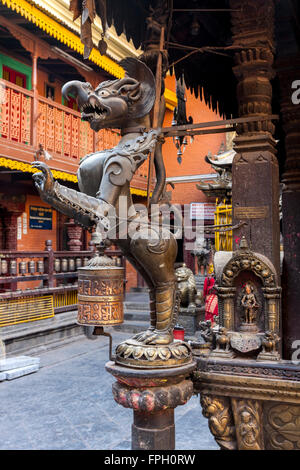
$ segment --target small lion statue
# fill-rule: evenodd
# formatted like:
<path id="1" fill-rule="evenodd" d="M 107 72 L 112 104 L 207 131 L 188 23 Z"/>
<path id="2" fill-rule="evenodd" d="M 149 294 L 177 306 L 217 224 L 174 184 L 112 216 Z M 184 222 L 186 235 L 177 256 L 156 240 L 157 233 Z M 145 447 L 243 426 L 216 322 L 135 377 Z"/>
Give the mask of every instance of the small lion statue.
<path id="1" fill-rule="evenodd" d="M 197 290 L 194 275 L 191 269 L 188 268 L 184 262 L 183 265 L 179 267 L 175 270 L 175 274 L 177 281 L 177 289 L 181 295 L 180 305 L 180 309 L 187 309 L 190 311 L 196 309 L 196 304 L 201 304 L 201 293 L 198 293 Z"/>

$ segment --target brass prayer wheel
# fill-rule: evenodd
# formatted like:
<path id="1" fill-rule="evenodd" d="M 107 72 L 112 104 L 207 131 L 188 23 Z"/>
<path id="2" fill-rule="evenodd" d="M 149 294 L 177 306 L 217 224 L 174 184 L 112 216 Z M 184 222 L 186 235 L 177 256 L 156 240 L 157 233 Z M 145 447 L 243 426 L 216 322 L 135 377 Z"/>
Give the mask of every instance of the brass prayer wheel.
<path id="1" fill-rule="evenodd" d="M 44 272 L 44 262 L 42 261 L 37 261 L 36 267 L 36 271 L 41 274 L 45 273 Z"/>
<path id="2" fill-rule="evenodd" d="M 88 265 L 78 269 L 78 324 L 82 325 L 103 326 L 117 325 L 123 323 L 124 319 L 123 305 L 124 289 L 124 268 L 115 266 L 112 259 L 105 255 L 103 256 L 97 256 L 91 259 Z"/>
<path id="3" fill-rule="evenodd" d="M 26 274 L 26 262 L 22 261 L 23 262 L 19 262 L 19 274 L 24 275 Z"/>
<path id="4" fill-rule="evenodd" d="M 1 263 L 1 272 L 2 276 L 3 274 L 7 274 L 8 272 L 8 264 L 6 260 L 2 260 Z"/>
<path id="5" fill-rule="evenodd" d="M 56 258 L 54 262 L 54 268 L 55 272 L 60 272 L 61 264 L 60 259 L 58 258 Z"/>
<path id="6" fill-rule="evenodd" d="M 61 271 L 63 272 L 67 272 L 68 270 L 68 260 L 64 258 L 61 261 Z"/>
<path id="7" fill-rule="evenodd" d="M 68 265 L 69 269 L 70 272 L 75 271 L 75 260 L 72 258 L 71 257 L 68 261 Z"/>
<path id="8" fill-rule="evenodd" d="M 17 261 L 13 260 L 11 261 L 10 262 L 10 268 L 9 273 L 12 275 L 16 275 L 17 273 Z M 26 269 L 26 264 L 25 266 L 25 271 Z"/>
<path id="9" fill-rule="evenodd" d="M 29 261 L 28 264 L 28 273 L 33 274 L 35 273 L 35 262 L 33 261 Z"/>

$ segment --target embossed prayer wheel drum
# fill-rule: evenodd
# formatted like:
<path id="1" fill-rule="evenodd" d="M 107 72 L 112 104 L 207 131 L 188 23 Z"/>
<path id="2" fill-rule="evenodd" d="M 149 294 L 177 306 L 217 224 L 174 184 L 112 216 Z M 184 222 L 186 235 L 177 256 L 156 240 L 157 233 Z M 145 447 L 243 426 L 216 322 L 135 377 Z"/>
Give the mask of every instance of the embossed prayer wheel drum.
<path id="1" fill-rule="evenodd" d="M 124 287 L 124 268 L 115 266 L 112 259 L 104 255 L 105 256 L 97 256 L 91 259 L 87 265 L 78 269 L 78 317 L 77 321 L 79 325 L 104 326 L 110 326 L 123 323 L 124 319 L 123 307 Z"/>

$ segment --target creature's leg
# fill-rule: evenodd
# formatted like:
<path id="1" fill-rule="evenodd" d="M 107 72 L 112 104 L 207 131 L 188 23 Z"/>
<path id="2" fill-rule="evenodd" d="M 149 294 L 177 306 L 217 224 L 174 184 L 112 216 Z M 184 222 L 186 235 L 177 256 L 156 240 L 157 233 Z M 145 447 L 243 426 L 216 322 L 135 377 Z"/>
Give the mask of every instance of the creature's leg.
<path id="1" fill-rule="evenodd" d="M 172 235 L 168 238 L 153 241 L 145 238 L 141 235 L 131 240 L 131 254 L 144 269 L 151 280 L 154 287 L 156 310 L 156 314 L 155 329 L 149 334 L 142 336 L 142 341 L 147 344 L 169 344 L 173 339 L 174 316 L 176 300 L 176 280 L 174 272 L 174 264 L 177 252 L 177 245 L 176 241 Z M 152 318 L 152 325 L 155 326 Z"/>
<path id="2" fill-rule="evenodd" d="M 130 240 L 129 239 L 125 240 L 119 240 L 115 241 L 123 252 L 127 259 L 140 274 L 143 278 L 149 288 L 150 312 L 150 326 L 147 331 L 141 332 L 133 336 L 133 339 L 140 341 L 144 340 L 147 336 L 151 335 L 155 328 L 156 324 L 156 312 L 155 291 L 154 286 L 150 278 L 144 268 L 143 264 L 141 264 L 129 253 L 130 247 Z"/>

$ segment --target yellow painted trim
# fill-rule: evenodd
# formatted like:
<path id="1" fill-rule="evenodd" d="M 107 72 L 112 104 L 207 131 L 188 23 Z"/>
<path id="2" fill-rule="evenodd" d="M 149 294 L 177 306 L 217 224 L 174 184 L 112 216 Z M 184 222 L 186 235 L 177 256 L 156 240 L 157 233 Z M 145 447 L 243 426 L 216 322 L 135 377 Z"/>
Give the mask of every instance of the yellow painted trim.
<path id="1" fill-rule="evenodd" d="M 82 55 L 84 51 L 84 46 L 78 36 L 63 26 L 29 3 L 25 0 L 1 0 L 1 3 L 22 16 L 31 22 L 51 36 Z M 102 56 L 99 51 L 94 48 L 91 53 L 90 60 L 109 73 L 118 78 L 122 78 L 124 75 L 124 69 L 121 67 L 112 60 L 106 56 Z"/>
<path id="2" fill-rule="evenodd" d="M 171 110 L 173 111 L 175 109 L 173 108 L 177 106 L 177 100 L 176 93 L 172 91 L 169 89 L 165 89 L 165 93 L 164 94 L 166 102 L 166 107 Z"/>
<path id="3" fill-rule="evenodd" d="M 142 196 L 146 197 L 147 195 L 147 191 L 145 190 L 143 190 L 135 188 L 130 188 L 130 190 L 131 194 L 138 195 L 138 196 Z"/>
<path id="4" fill-rule="evenodd" d="M 3 167 L 11 169 L 28 173 L 36 173 L 38 170 L 37 169 L 32 167 L 31 164 L 25 163 L 7 158 L 1 156 L 0 161 L 0 167 Z M 78 180 L 77 181 L 77 176 L 72 174 L 61 171 L 55 170 L 51 170 L 54 178 L 66 181 L 68 181 L 76 183 Z"/>
<path id="5" fill-rule="evenodd" d="M 80 37 L 63 26 L 58 22 L 51 18 L 34 6 L 30 4 L 25 0 L 0 0 L 1 3 L 22 16 L 48 34 L 77 52 L 83 55 L 84 51 L 84 46 L 81 41 Z M 104 70 L 117 78 L 123 78 L 125 73 L 123 68 L 107 56 L 104 56 L 94 47 L 89 58 L 94 63 Z M 176 94 L 167 88 L 164 95 L 166 100 L 166 107 L 173 111 L 174 107 L 177 106 L 177 101 Z"/>

